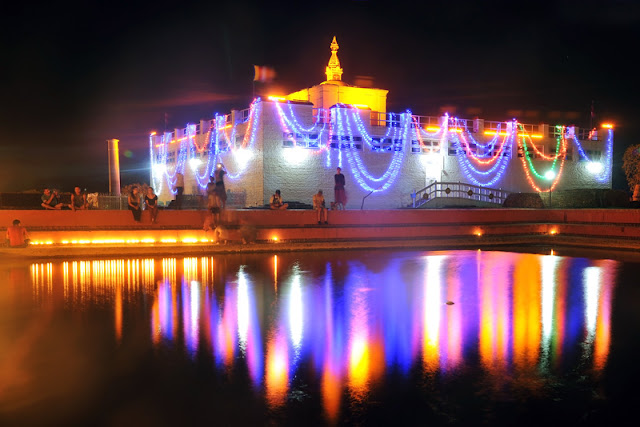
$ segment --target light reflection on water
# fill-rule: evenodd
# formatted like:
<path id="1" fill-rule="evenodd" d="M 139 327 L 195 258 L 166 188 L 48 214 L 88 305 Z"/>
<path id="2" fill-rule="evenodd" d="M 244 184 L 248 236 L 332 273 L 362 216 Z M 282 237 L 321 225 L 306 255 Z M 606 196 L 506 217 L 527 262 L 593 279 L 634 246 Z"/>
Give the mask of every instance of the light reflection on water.
<path id="1" fill-rule="evenodd" d="M 194 363 L 199 354 L 208 354 L 217 369 L 229 372 L 244 366 L 254 393 L 272 409 L 286 407 L 298 381 L 317 384 L 317 389 L 305 389 L 311 399 L 319 399 L 326 419 L 336 421 L 347 405 L 367 405 L 368 399 L 392 372 L 410 377 L 417 368 L 426 382 L 438 375 L 445 378 L 464 369 L 476 369 L 485 376 L 491 390 L 499 390 L 507 382 L 513 388 L 538 389 L 544 377 L 562 369 L 562 364 L 577 357 L 587 364 L 589 374 L 597 376 L 606 366 L 610 344 L 610 318 L 617 263 L 613 261 L 513 253 L 460 251 L 342 259 L 343 255 L 303 256 L 293 254 L 240 258 L 236 261 L 221 257 L 78 261 L 31 264 L 32 301 L 41 306 L 54 306 L 56 310 L 91 311 L 97 305 L 112 310 L 112 337 L 118 344 L 128 337 L 127 313 L 141 309 L 147 322 L 149 345 L 156 349 L 175 348 L 185 353 L 188 363 Z"/>

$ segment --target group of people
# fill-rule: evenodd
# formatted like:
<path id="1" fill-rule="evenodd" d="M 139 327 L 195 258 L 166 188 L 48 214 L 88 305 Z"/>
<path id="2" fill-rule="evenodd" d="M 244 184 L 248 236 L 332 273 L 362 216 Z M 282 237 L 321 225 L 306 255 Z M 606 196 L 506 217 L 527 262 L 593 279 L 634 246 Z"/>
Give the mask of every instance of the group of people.
<path id="1" fill-rule="evenodd" d="M 224 176 L 227 172 L 223 165 L 220 162 L 216 167 L 214 174 L 210 176 L 210 180 L 206 187 L 207 201 L 207 206 L 212 216 L 208 220 L 208 222 L 205 226 L 205 228 L 213 228 L 219 224 L 221 212 L 226 208 L 227 195 L 224 180 Z"/>
<path id="2" fill-rule="evenodd" d="M 226 208 L 227 195 L 223 177 L 227 173 L 223 165 L 219 162 L 206 188 L 207 198 L 207 206 L 211 213 L 211 222 L 213 226 L 219 224 L 221 211 Z M 57 210 L 68 208 L 74 211 L 88 209 L 87 194 L 79 187 L 75 187 L 70 199 L 71 203 L 67 204 L 62 202 L 59 190 L 46 188 L 41 197 L 41 205 L 44 209 Z M 158 212 L 158 198 L 152 187 L 148 187 L 143 199 L 141 199 L 140 190 L 137 186 L 133 186 L 127 198 L 128 209 L 132 211 L 133 219 L 140 223 L 143 204 L 146 210 L 150 212 L 151 223 L 156 224 Z M 338 166 L 334 179 L 335 202 L 331 204 L 331 209 L 343 209 L 346 203 L 345 178 Z M 317 211 L 317 218 L 318 224 L 328 224 L 327 210 L 322 189 L 313 196 L 313 209 Z M 177 179 L 174 188 L 176 193 L 175 204 L 175 209 L 181 209 L 184 190 L 184 179 L 182 174 L 176 174 Z M 276 190 L 270 200 L 270 208 L 276 210 L 288 209 L 288 204 L 283 202 L 280 190 Z"/>
<path id="3" fill-rule="evenodd" d="M 140 190 L 137 186 L 133 186 L 128 197 L 128 208 L 132 211 L 133 217 L 136 222 L 140 222 L 141 220 L 142 208 L 140 194 Z M 157 220 L 158 208 L 158 198 L 152 187 L 148 187 L 147 191 L 144 197 L 144 202 L 145 210 L 149 211 L 150 213 L 151 224 L 155 224 Z"/>
<path id="4" fill-rule="evenodd" d="M 334 192 L 335 200 L 331 205 L 332 209 L 340 210 L 340 209 L 344 210 L 347 200 L 345 188 L 345 176 L 341 173 L 341 169 L 339 166 L 334 177 Z M 317 220 L 318 224 L 328 224 L 327 211 L 326 204 L 322 190 L 319 190 L 313 197 L 313 208 L 317 213 Z M 271 196 L 269 205 L 270 209 L 277 210 L 283 210 L 288 208 L 288 204 L 283 202 L 280 190 L 279 189 Z"/>
<path id="5" fill-rule="evenodd" d="M 50 189 L 48 188 L 44 189 L 41 199 L 41 205 L 44 209 L 53 210 L 59 210 L 64 208 L 68 208 L 74 211 L 77 210 L 84 210 L 88 208 L 87 194 L 80 187 L 76 186 L 70 198 L 71 203 L 67 204 L 62 202 L 60 194 L 57 189 Z"/>

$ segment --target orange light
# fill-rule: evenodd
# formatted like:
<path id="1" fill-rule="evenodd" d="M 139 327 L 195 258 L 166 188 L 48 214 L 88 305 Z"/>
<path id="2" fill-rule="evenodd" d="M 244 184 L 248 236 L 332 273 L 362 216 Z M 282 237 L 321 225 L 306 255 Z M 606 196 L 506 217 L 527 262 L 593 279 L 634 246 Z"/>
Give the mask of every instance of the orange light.
<path id="1" fill-rule="evenodd" d="M 521 137 L 529 136 L 530 138 L 537 139 L 542 139 L 544 135 L 538 134 L 533 134 L 529 135 L 525 133 L 519 133 L 518 136 Z M 484 131 L 484 135 L 486 135 L 491 136 L 496 135 L 497 131 L 493 130 L 488 130 Z M 503 131 L 499 133 L 499 136 L 507 136 L 507 132 Z"/>
<path id="2" fill-rule="evenodd" d="M 493 130 L 488 130 L 484 131 L 484 133 L 485 135 L 492 136 L 497 134 L 497 131 Z M 505 132 L 501 132 L 500 131 L 499 136 L 505 136 L 508 134 Z"/>
<path id="3" fill-rule="evenodd" d="M 351 104 L 358 109 L 369 109 L 371 108 L 367 105 L 363 104 Z"/>
<path id="4" fill-rule="evenodd" d="M 154 131 L 150 133 L 150 136 L 155 136 L 156 135 L 156 131 Z"/>
<path id="5" fill-rule="evenodd" d="M 601 125 L 603 126 L 602 127 L 606 129 L 613 129 L 613 124 L 609 123 L 605 123 Z"/>
<path id="6" fill-rule="evenodd" d="M 440 127 L 430 126 L 429 125 L 426 129 L 427 132 L 438 132 L 440 129 Z"/>
<path id="7" fill-rule="evenodd" d="M 483 235 L 482 230 L 478 229 L 476 229 L 473 234 L 477 236 L 477 237 L 481 237 Z"/>
<path id="8" fill-rule="evenodd" d="M 286 98 L 281 96 L 277 96 L 271 95 L 267 97 L 268 100 L 278 102 L 286 101 Z"/>

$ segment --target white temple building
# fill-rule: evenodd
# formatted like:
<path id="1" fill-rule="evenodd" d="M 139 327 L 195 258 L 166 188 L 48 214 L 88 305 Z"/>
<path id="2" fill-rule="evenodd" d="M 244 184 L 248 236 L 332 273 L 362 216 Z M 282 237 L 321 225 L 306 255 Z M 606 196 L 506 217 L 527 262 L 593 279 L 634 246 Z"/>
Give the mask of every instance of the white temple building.
<path id="1" fill-rule="evenodd" d="M 276 189 L 280 189 L 284 200 L 311 204 L 313 194 L 322 189 L 328 203 L 333 200 L 334 174 L 339 166 L 346 179 L 347 209 L 387 209 L 422 205 L 428 207 L 433 198 L 463 189 L 466 198 L 496 202 L 504 192 L 545 192 L 579 188 L 611 188 L 613 129 L 607 123 L 596 129 L 582 129 L 560 125 L 520 123 L 517 119 L 506 122 L 459 118 L 447 115 L 436 117 L 414 115 L 410 110 L 393 113 L 386 111 L 387 90 L 353 86 L 342 81 L 342 70 L 337 54 L 339 46 L 334 37 L 324 83 L 280 97 L 257 98 L 245 109 L 161 134 L 150 135 L 151 181 L 162 205 L 173 199 L 176 173 L 184 174 L 185 194 L 202 194 L 215 167 L 220 164 L 228 171 L 225 180 L 232 207 L 258 207 L 266 205 Z"/>

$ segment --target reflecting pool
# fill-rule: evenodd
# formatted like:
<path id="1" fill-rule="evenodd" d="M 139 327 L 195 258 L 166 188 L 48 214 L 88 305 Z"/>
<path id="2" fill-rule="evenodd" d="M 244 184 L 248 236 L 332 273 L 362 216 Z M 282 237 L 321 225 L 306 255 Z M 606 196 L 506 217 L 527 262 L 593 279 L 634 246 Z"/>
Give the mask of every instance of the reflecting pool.
<path id="1" fill-rule="evenodd" d="M 238 424 L 538 424 L 543 423 L 600 424 L 623 418 L 640 399 L 636 390 L 640 294 L 637 288 L 637 263 L 508 252 L 468 251 L 419 252 L 415 251 L 339 251 L 322 253 L 289 253 L 274 255 L 227 255 L 192 258 L 128 259 L 69 261 L 0 265 L 0 425 L 89 423 L 107 425 L 172 425 L 199 422 Z"/>

